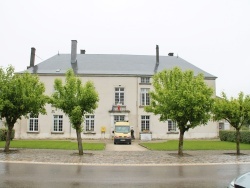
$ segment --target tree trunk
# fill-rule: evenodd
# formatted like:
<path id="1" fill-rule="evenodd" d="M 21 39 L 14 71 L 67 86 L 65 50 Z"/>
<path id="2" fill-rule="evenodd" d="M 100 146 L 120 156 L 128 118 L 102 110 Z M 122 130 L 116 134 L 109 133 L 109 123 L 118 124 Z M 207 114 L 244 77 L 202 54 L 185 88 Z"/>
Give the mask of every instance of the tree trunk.
<path id="1" fill-rule="evenodd" d="M 179 141 L 178 154 L 179 156 L 183 156 L 183 143 L 184 135 L 185 131 L 181 128 L 180 130 Z"/>
<path id="2" fill-rule="evenodd" d="M 10 143 L 12 131 L 13 130 L 13 126 L 8 126 L 6 138 L 6 142 L 4 152 L 9 152 Z"/>
<path id="3" fill-rule="evenodd" d="M 77 137 L 78 147 L 79 155 L 83 155 L 83 149 L 82 144 L 81 131 L 76 130 Z"/>
<path id="4" fill-rule="evenodd" d="M 240 155 L 240 130 L 238 129 L 236 129 L 236 154 L 239 155 Z"/>

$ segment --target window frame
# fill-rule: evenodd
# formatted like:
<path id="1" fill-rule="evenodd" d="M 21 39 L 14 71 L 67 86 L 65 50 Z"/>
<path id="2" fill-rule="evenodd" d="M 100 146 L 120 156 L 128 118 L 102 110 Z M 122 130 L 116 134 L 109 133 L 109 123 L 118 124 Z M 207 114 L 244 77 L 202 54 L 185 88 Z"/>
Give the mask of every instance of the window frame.
<path id="1" fill-rule="evenodd" d="M 140 97 L 140 105 L 142 106 L 146 106 L 150 105 L 150 100 L 149 93 L 150 89 L 148 88 L 141 88 Z"/>
<path id="2" fill-rule="evenodd" d="M 144 84 L 150 84 L 150 77 L 141 77 L 141 82 L 139 83 Z"/>
<path id="3" fill-rule="evenodd" d="M 150 131 L 150 116 L 148 115 L 141 115 L 141 130 L 142 132 L 146 131 Z"/>
<path id="4" fill-rule="evenodd" d="M 219 122 L 219 130 L 225 130 L 225 123 L 223 122 Z"/>
<path id="5" fill-rule="evenodd" d="M 125 121 L 125 115 L 114 115 L 114 123 L 122 121 Z M 118 118 L 116 120 L 116 117 L 120 117 Z M 121 118 L 122 117 L 124 118 Z"/>
<path id="6" fill-rule="evenodd" d="M 53 132 L 55 132 L 62 133 L 63 131 L 63 115 L 53 115 Z"/>
<path id="7" fill-rule="evenodd" d="M 177 123 L 174 121 L 170 120 L 166 121 L 168 122 L 168 131 L 171 132 L 176 132 L 177 130 Z"/>
<path id="8" fill-rule="evenodd" d="M 125 103 L 125 88 L 123 87 L 115 87 L 115 105 L 119 105 L 117 104 L 124 105 Z"/>
<path id="9" fill-rule="evenodd" d="M 38 119 L 39 115 L 33 116 L 35 115 L 31 114 L 30 113 L 29 120 L 28 132 L 39 132 L 39 117 Z"/>
<path id="10" fill-rule="evenodd" d="M 86 132 L 90 132 L 95 130 L 95 115 L 91 114 L 87 114 L 89 115 L 85 115 L 84 119 L 85 119 L 84 125 L 85 129 Z"/>

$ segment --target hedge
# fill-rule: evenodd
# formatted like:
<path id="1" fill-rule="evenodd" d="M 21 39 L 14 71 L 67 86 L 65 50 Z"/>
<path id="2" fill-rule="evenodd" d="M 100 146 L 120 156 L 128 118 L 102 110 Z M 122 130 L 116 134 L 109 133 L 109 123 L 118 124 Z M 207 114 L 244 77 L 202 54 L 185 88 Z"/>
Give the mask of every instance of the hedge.
<path id="1" fill-rule="evenodd" d="M 236 141 L 236 131 L 231 131 L 221 130 L 223 131 L 219 131 L 219 137 L 221 141 L 237 142 Z M 243 143 L 250 144 L 250 131 L 240 131 L 240 143 Z"/>
<path id="2" fill-rule="evenodd" d="M 0 141 L 6 141 L 7 129 L 5 128 L 0 128 Z M 13 140 L 15 136 L 15 131 L 13 128 L 11 136 L 11 140 Z"/>

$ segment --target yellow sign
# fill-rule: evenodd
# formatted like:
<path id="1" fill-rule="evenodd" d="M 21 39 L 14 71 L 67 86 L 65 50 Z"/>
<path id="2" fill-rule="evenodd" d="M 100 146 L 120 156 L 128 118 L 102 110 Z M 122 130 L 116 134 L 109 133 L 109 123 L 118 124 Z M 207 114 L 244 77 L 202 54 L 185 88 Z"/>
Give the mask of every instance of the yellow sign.
<path id="1" fill-rule="evenodd" d="M 106 132 L 106 127 L 104 126 L 101 127 L 101 132 Z"/>

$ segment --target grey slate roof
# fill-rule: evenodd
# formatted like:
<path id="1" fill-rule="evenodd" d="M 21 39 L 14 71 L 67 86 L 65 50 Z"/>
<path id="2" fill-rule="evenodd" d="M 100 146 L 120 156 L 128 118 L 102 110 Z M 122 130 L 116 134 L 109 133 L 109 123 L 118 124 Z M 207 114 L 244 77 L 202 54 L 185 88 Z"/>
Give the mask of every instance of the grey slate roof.
<path id="1" fill-rule="evenodd" d="M 156 57 L 152 55 L 123 55 L 115 54 L 117 55 L 105 54 L 77 54 L 77 64 L 71 64 L 71 54 L 58 54 L 38 64 L 33 67 L 27 68 L 28 72 L 40 74 L 64 74 L 68 69 L 73 68 L 77 74 L 94 75 L 107 75 L 134 76 L 136 75 L 141 76 L 146 75 L 151 76 L 155 74 Z M 201 73 L 208 79 L 216 79 L 216 77 L 208 73 L 193 65 L 181 58 L 176 56 L 159 56 L 159 62 L 158 71 L 165 69 L 170 69 L 176 66 L 180 67 L 183 70 L 193 70 L 195 75 Z"/>

